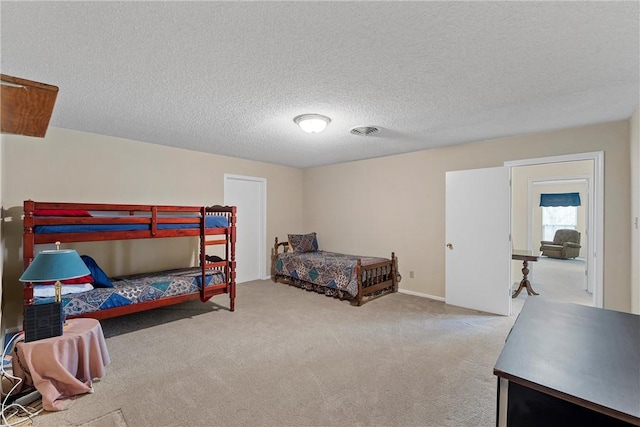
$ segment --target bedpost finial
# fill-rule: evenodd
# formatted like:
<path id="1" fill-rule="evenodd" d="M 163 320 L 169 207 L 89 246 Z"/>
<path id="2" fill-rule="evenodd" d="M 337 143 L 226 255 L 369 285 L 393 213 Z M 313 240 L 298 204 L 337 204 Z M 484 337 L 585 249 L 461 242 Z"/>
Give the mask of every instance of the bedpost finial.
<path id="1" fill-rule="evenodd" d="M 57 249 L 59 252 L 61 243 L 60 241 L 56 241 L 55 243 L 56 247 L 56 251 Z"/>

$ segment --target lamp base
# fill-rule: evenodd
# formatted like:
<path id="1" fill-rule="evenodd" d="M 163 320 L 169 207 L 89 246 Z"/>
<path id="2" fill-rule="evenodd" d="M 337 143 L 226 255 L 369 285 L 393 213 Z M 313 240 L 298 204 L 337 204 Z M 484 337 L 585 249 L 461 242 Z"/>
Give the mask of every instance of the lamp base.
<path id="1" fill-rule="evenodd" d="M 62 335 L 63 331 L 62 306 L 60 302 L 56 302 L 48 304 L 42 304 L 26 306 L 25 309 L 24 325 L 25 333 L 25 342 L 33 341 Z"/>

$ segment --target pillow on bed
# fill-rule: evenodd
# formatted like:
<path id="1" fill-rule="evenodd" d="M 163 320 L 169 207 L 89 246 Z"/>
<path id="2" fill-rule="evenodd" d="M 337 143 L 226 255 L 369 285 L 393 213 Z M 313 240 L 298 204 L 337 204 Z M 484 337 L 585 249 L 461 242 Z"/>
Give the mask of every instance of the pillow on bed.
<path id="1" fill-rule="evenodd" d="M 85 285 L 64 285 L 61 287 L 62 295 L 74 294 L 88 291 L 94 289 L 92 285 L 88 283 L 83 284 Z M 55 297 L 55 285 L 37 285 L 33 287 L 33 293 L 34 297 Z"/>
<path id="2" fill-rule="evenodd" d="M 110 288 L 114 286 L 113 285 L 106 274 L 98 265 L 94 259 L 86 255 L 80 256 L 89 270 L 91 275 L 94 278 L 93 283 L 94 287 Z"/>
<path id="3" fill-rule="evenodd" d="M 314 231 L 313 233 L 303 234 L 289 234 L 288 237 L 289 246 L 292 251 L 300 253 L 303 252 L 311 252 L 318 251 L 318 244 L 316 234 Z"/>
<path id="4" fill-rule="evenodd" d="M 33 211 L 35 216 L 58 216 L 81 217 L 89 217 L 93 216 L 86 210 L 62 209 L 37 209 Z"/>

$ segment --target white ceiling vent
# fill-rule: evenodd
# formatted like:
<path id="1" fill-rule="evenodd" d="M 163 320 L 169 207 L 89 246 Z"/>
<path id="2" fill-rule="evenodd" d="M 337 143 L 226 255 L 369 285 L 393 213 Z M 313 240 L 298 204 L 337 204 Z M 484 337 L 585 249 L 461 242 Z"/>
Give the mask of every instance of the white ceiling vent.
<path id="1" fill-rule="evenodd" d="M 376 133 L 379 132 L 379 129 L 375 127 L 365 126 L 361 127 L 356 127 L 350 130 L 350 133 L 355 135 L 364 136 L 368 136 Z"/>

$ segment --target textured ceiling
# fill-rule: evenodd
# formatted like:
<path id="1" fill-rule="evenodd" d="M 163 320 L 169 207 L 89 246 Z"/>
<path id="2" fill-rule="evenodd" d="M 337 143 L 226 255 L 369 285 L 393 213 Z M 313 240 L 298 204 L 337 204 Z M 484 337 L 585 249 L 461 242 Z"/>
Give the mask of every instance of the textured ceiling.
<path id="1" fill-rule="evenodd" d="M 59 86 L 60 90 L 50 125 L 54 126 L 296 167 L 311 167 L 501 137 L 531 133 L 628 118 L 639 104 L 639 2 L 92 2 L 1 2 L 1 73 Z M 320 112 L 333 120 L 323 134 L 305 134 L 293 122 L 294 116 Z M 349 134 L 350 128 L 368 125 L 379 127 L 381 132 L 366 137 Z"/>

